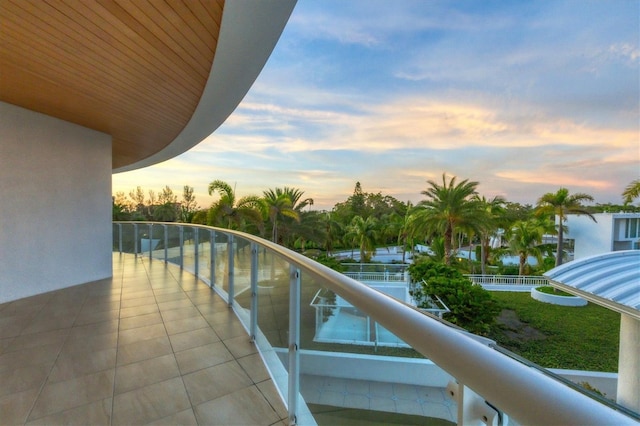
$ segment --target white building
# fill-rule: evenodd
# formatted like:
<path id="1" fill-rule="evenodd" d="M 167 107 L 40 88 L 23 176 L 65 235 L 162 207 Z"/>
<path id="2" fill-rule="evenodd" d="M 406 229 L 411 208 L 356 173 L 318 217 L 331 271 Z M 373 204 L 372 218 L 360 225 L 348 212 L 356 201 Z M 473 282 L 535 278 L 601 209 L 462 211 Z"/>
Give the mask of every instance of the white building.
<path id="1" fill-rule="evenodd" d="M 588 215 L 568 215 L 565 222 L 568 229 L 564 239 L 574 239 L 574 259 L 578 259 L 593 255 L 616 251 L 635 249 L 640 249 L 640 213 L 601 213 L 593 215 L 597 222 L 593 221 Z"/>

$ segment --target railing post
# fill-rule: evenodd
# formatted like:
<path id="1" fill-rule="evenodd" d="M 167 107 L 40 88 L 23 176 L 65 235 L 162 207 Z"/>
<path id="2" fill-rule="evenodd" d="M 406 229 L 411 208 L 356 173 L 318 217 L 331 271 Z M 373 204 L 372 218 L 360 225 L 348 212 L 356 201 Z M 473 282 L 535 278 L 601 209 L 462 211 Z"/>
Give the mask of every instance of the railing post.
<path id="1" fill-rule="evenodd" d="M 137 257 L 138 253 L 138 224 L 136 223 L 133 224 L 134 230 L 134 256 Z"/>
<path id="2" fill-rule="evenodd" d="M 183 226 L 178 226 L 179 232 L 179 263 L 180 269 L 183 269 L 184 243 L 184 230 Z"/>
<path id="3" fill-rule="evenodd" d="M 234 291 L 234 251 L 233 247 L 234 243 L 234 239 L 233 235 L 229 234 L 228 237 L 227 247 L 228 257 L 228 301 L 229 307 L 233 307 Z"/>
<path id="4" fill-rule="evenodd" d="M 216 234 L 214 230 L 210 230 L 210 286 L 212 289 L 215 285 L 215 279 L 216 260 Z"/>
<path id="5" fill-rule="evenodd" d="M 250 322 L 250 332 L 251 342 L 255 342 L 257 331 L 258 307 L 258 246 L 256 242 L 251 242 L 251 274 L 250 278 L 251 288 L 251 299 Z"/>
<path id="6" fill-rule="evenodd" d="M 452 381 L 445 387 L 449 397 L 457 402 L 457 424 L 461 426 L 473 424 L 479 424 L 500 426 L 508 424 L 508 419 L 506 415 L 487 402 L 484 398 L 479 395 L 470 388 L 461 383 Z"/>
<path id="7" fill-rule="evenodd" d="M 297 410 L 299 394 L 299 387 L 300 383 L 299 376 L 300 314 L 300 269 L 295 267 L 294 265 L 290 265 L 290 285 L 289 316 L 288 367 L 288 409 L 289 425 L 297 425 Z"/>
<path id="8" fill-rule="evenodd" d="M 153 224 L 151 223 L 150 222 L 148 226 L 149 252 L 149 260 L 152 260 L 152 250 Z"/>
<path id="9" fill-rule="evenodd" d="M 199 247 L 198 249 L 199 243 L 199 228 L 195 227 L 194 229 L 193 227 L 194 243 L 194 257 L 195 255 L 194 264 L 195 275 L 197 279 L 199 276 Z"/>
<path id="10" fill-rule="evenodd" d="M 165 225 L 163 225 L 164 248 L 164 259 L 165 265 L 168 261 L 168 227 L 165 223 Z"/>

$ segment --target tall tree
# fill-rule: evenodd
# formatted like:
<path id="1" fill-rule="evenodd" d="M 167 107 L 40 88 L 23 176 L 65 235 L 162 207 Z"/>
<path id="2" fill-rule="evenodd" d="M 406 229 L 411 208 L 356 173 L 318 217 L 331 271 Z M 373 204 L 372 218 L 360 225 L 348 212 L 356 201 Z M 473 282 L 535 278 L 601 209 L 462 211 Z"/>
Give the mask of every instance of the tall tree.
<path id="1" fill-rule="evenodd" d="M 187 223 L 193 222 L 192 220 L 198 207 L 197 206 L 196 198 L 194 194 L 194 188 L 185 184 L 183 188 L 182 201 L 180 207 L 181 217 L 181 221 Z"/>
<path id="2" fill-rule="evenodd" d="M 554 216 L 558 219 L 557 230 L 557 239 L 556 260 L 555 265 L 558 266 L 563 263 L 564 243 L 564 235 L 565 221 L 568 214 L 583 215 L 587 215 L 596 223 L 595 217 L 580 203 L 586 201 L 593 201 L 593 197 L 585 193 L 570 194 L 568 189 L 564 188 L 560 188 L 556 193 L 547 193 L 540 197 L 537 203 L 536 216 L 545 215 Z"/>
<path id="3" fill-rule="evenodd" d="M 634 180 L 626 186 L 622 194 L 624 201 L 625 206 L 630 204 L 636 199 L 640 197 L 640 179 Z"/>
<path id="4" fill-rule="evenodd" d="M 281 188 L 276 188 L 275 190 L 271 189 L 263 192 L 264 196 L 263 199 L 272 228 L 272 241 L 278 244 L 278 221 L 279 217 L 290 217 L 297 221 L 300 221 L 300 213 L 293 208 L 293 204 L 289 194 L 284 192 Z"/>
<path id="5" fill-rule="evenodd" d="M 263 206 L 261 197 L 251 195 L 242 197 L 237 199 L 234 189 L 228 184 L 221 180 L 215 180 L 209 184 L 208 191 L 210 196 L 217 192 L 221 198 L 213 203 L 209 210 L 207 222 L 211 225 L 225 226 L 230 229 L 236 229 L 243 230 L 245 225 L 245 220 L 254 224 L 260 229 L 262 229 L 262 208 Z"/>
<path id="6" fill-rule="evenodd" d="M 442 174 L 442 184 L 429 180 L 427 190 L 420 192 L 428 198 L 420 202 L 413 221 L 415 226 L 427 233 L 436 233 L 443 236 L 445 247 L 445 264 L 450 265 L 456 229 L 475 226 L 479 219 L 478 212 L 480 208 L 479 202 L 471 198 L 477 194 L 476 188 L 479 183 L 465 179 L 458 184 L 454 175 L 447 183 L 446 174 Z"/>
<path id="7" fill-rule="evenodd" d="M 506 235 L 508 243 L 508 251 L 513 254 L 518 255 L 519 259 L 519 275 L 524 275 L 525 271 L 525 266 L 529 256 L 534 256 L 540 265 L 542 262 L 542 253 L 539 247 L 542 241 L 543 236 L 545 232 L 545 228 L 539 220 L 532 219 L 527 221 L 518 221 L 507 231 Z"/>
<path id="8" fill-rule="evenodd" d="M 364 219 L 360 216 L 355 216 L 352 221 L 349 227 L 349 232 L 355 242 L 359 248 L 360 254 L 360 263 L 364 263 L 369 262 L 373 253 L 375 253 L 375 247 L 378 237 L 377 222 L 375 218 L 371 217 Z"/>
<path id="9" fill-rule="evenodd" d="M 497 229 L 502 225 L 505 200 L 502 196 L 496 196 L 492 199 L 488 199 L 482 195 L 473 197 L 479 202 L 480 212 L 483 217 L 479 227 L 481 247 L 480 259 L 481 265 L 481 273 L 486 275 L 486 266 L 489 254 L 491 237 L 495 237 Z"/>

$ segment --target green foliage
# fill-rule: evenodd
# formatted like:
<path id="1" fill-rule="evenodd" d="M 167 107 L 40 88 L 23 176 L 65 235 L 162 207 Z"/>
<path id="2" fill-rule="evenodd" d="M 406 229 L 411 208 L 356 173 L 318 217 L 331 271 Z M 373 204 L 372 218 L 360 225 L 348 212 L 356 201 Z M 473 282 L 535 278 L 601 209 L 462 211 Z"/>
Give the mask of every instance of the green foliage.
<path id="1" fill-rule="evenodd" d="M 333 257 L 329 257 L 323 254 L 322 254 L 317 257 L 312 257 L 314 260 L 330 268 L 339 272 L 343 272 L 345 269 L 344 265 L 338 260 Z"/>
<path id="2" fill-rule="evenodd" d="M 543 293 L 550 294 L 557 296 L 562 296 L 571 297 L 575 295 L 573 295 L 568 293 L 557 289 L 551 286 L 541 286 L 536 288 L 536 290 Z"/>
<path id="3" fill-rule="evenodd" d="M 586 306 L 577 308 L 542 303 L 531 298 L 530 293 L 492 292 L 493 297 L 501 304 L 502 308 L 515 311 L 520 321 L 543 334 L 542 338 L 532 339 L 515 337 L 505 332 L 505 325 L 494 327 L 489 337 L 495 340 L 502 346 L 546 368 L 558 368 L 597 371 L 616 372 L 618 363 L 620 314 L 590 303 Z"/>
<path id="4" fill-rule="evenodd" d="M 460 326 L 473 333 L 485 335 L 489 332 L 500 310 L 499 306 L 493 299 L 490 293 L 480 286 L 474 285 L 457 270 L 444 264 L 430 261 L 425 261 L 412 264 L 409 268 L 409 272 L 413 281 L 421 284 L 413 290 L 412 295 L 418 300 L 423 300 L 425 296 L 438 296 L 452 312 L 445 314 L 444 318 L 451 322 Z"/>

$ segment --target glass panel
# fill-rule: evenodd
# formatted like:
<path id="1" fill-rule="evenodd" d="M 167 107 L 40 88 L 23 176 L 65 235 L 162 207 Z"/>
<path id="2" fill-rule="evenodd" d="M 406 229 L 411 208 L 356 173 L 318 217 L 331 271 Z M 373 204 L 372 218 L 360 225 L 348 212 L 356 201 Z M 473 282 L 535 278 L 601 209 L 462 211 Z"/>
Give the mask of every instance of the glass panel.
<path id="1" fill-rule="evenodd" d="M 322 287 L 320 283 L 303 274 L 301 325 L 301 395 L 319 423 L 324 421 L 322 412 L 332 411 L 333 421 L 339 423 L 341 415 L 349 416 L 349 409 L 365 410 L 370 413 L 360 416 L 371 416 L 382 423 L 404 424 L 417 419 L 404 416 L 421 416 L 426 418 L 418 421 L 425 423 L 444 424 L 456 421 L 457 411 L 455 402 L 447 397 L 445 390 L 449 376 L 397 337 L 339 295 Z M 393 292 L 393 297 L 400 297 L 407 292 L 406 285 L 398 283 L 384 293 Z M 383 265 L 381 271 L 367 271 L 384 273 Z"/>
<path id="2" fill-rule="evenodd" d="M 228 235 L 220 231 L 216 231 L 215 240 L 215 275 L 216 285 L 224 291 L 228 293 Z"/>
<path id="3" fill-rule="evenodd" d="M 195 273 L 195 231 L 193 227 L 187 226 L 183 226 L 183 265 L 183 269 L 192 273 Z"/>
<path id="4" fill-rule="evenodd" d="M 151 235 L 151 239 L 150 244 L 152 257 L 155 259 L 159 259 L 164 260 L 165 250 L 164 251 L 165 243 L 165 236 L 164 238 L 165 230 L 165 226 L 157 224 L 152 226 Z"/>
<path id="5" fill-rule="evenodd" d="M 250 306 L 250 296 L 251 292 L 250 286 L 251 264 L 251 243 L 246 239 L 234 236 L 234 296 L 236 299 L 240 296 L 243 300 L 242 304 L 243 306 L 248 298 L 249 302 L 249 305 L 246 305 L 247 310 Z"/>
<path id="6" fill-rule="evenodd" d="M 198 235 L 198 247 L 199 269 L 198 277 L 210 285 L 210 269 L 211 265 L 210 258 L 211 243 L 210 242 L 211 238 L 211 234 L 209 230 L 205 228 L 199 228 Z"/>
<path id="7" fill-rule="evenodd" d="M 112 251 L 115 252 L 119 252 L 120 230 L 120 225 L 116 223 L 112 223 Z"/>
<path id="8" fill-rule="evenodd" d="M 178 226 L 168 226 L 167 231 L 167 262 L 175 264 L 180 266 L 180 235 Z"/>

